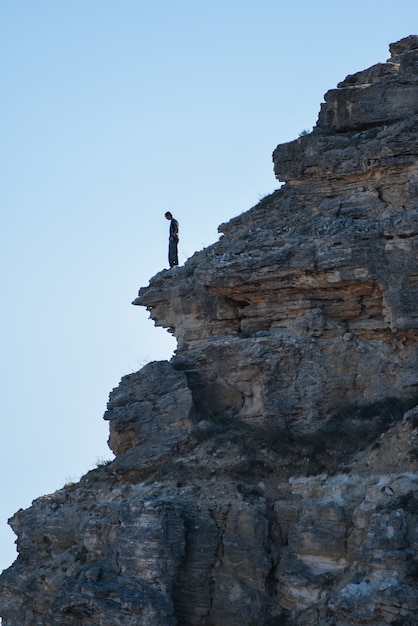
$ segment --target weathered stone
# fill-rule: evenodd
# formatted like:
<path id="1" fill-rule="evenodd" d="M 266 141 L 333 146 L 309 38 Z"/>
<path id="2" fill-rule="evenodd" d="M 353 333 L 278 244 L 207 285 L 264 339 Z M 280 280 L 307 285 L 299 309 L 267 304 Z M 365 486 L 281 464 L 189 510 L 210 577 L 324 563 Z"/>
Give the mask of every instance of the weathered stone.
<path id="1" fill-rule="evenodd" d="M 111 395 L 105 418 L 110 424 L 109 444 L 116 460 L 84 476 L 79 483 L 34 501 L 29 510 L 17 512 L 9 522 L 17 535 L 19 558 L 0 578 L 0 612 L 4 626 L 128 626 L 255 626 L 354 626 L 416 623 L 418 554 L 418 341 L 418 36 L 412 36 L 391 45 L 391 60 L 350 76 L 327 94 L 314 132 L 275 149 L 273 156 L 276 175 L 287 183 L 248 212 L 218 227 L 224 235 L 216 245 L 194 255 L 183 267 L 158 273 L 133 303 L 146 306 L 156 324 L 171 329 L 179 344 L 172 362 L 150 363 L 138 373 L 127 375 Z"/>
<path id="2" fill-rule="evenodd" d="M 111 393 L 104 419 L 108 420 L 110 425 L 109 445 L 116 456 L 114 467 L 115 471 L 131 471 L 151 468 L 169 455 L 179 451 L 180 447 L 188 441 L 191 425 L 192 398 L 184 374 L 178 372 L 167 362 L 152 362 L 138 372 L 124 377 L 118 387 Z"/>
<path id="3" fill-rule="evenodd" d="M 417 385 L 418 271 L 417 207 L 418 203 L 417 154 L 418 97 L 417 86 L 418 70 L 409 57 L 418 54 L 413 37 L 395 47 L 405 51 L 385 68 L 373 69 L 365 76 L 349 80 L 329 96 L 313 133 L 276 148 L 273 157 L 277 176 L 288 183 L 245 214 L 220 227 L 224 235 L 217 244 L 191 258 L 172 281 L 170 272 L 159 273 L 139 295 L 138 302 L 147 307 L 156 324 L 170 328 L 179 341 L 174 366 L 185 371 L 196 403 L 202 412 L 232 411 L 249 420 L 272 420 L 298 427 L 306 426 L 307 398 L 312 421 L 319 421 L 348 401 L 406 395 Z M 397 112 L 394 120 L 382 107 L 382 97 L 389 91 Z M 338 122 L 341 107 L 360 117 L 358 121 Z M 372 108 L 385 119 L 375 119 L 368 109 Z M 413 98 L 405 95 L 407 89 L 413 90 Z M 370 108 L 363 104 L 366 97 L 370 99 Z M 371 80 L 367 87 L 360 81 Z"/>

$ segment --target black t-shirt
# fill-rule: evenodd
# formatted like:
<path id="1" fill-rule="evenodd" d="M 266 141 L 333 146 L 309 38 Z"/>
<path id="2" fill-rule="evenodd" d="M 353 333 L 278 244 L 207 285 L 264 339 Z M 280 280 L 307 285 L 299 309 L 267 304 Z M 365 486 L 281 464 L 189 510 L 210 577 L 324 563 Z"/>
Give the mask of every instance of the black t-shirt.
<path id="1" fill-rule="evenodd" d="M 178 238 L 178 233 L 179 225 L 177 220 L 173 218 L 172 218 L 170 222 L 170 232 L 169 230 L 170 237 L 174 237 Z"/>

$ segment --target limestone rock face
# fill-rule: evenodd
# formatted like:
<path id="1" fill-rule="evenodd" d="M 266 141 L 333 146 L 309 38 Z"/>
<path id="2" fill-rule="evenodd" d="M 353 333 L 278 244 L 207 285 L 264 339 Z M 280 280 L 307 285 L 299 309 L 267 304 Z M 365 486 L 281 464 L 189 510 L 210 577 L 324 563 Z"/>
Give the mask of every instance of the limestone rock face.
<path id="1" fill-rule="evenodd" d="M 313 133 L 277 147 L 273 155 L 276 176 L 288 183 L 248 212 L 219 227 L 224 235 L 217 244 L 193 256 L 182 269 L 158 274 L 140 293 L 136 302 L 147 307 L 154 322 L 170 329 L 179 341 L 174 366 L 185 371 L 199 410 L 213 413 L 234 412 L 246 420 L 276 422 L 287 427 L 307 429 L 349 401 L 368 400 L 407 394 L 417 386 L 418 270 L 417 246 L 418 166 L 418 37 L 412 37 L 391 47 L 393 56 L 388 62 L 347 78 L 336 90 L 329 91 Z"/>
<path id="2" fill-rule="evenodd" d="M 418 350 L 418 37 L 412 36 L 390 45 L 390 60 L 348 77 L 325 96 L 317 124 L 311 133 L 277 147 L 273 154 L 275 173 L 286 184 L 249 211 L 220 226 L 221 241 L 191 257 L 185 266 L 158 273 L 133 303 L 147 307 L 153 320 L 176 335 L 179 347 L 170 362 L 150 363 L 139 372 L 125 376 L 111 393 L 105 417 L 110 427 L 109 445 L 116 458 L 55 493 L 35 500 L 27 511 L 19 510 L 9 521 L 17 536 L 18 560 L 0 576 L 0 614 L 4 626 L 149 626 L 373 626 L 417 624 L 418 604 Z"/>
<path id="3" fill-rule="evenodd" d="M 145 366 L 141 371 L 124 377 L 118 387 L 111 393 L 104 419 L 109 421 L 110 427 L 109 446 L 116 455 L 114 466 L 115 471 L 131 471 L 137 473 L 160 464 L 164 457 L 178 451 L 183 443 L 188 441 L 192 423 L 190 417 L 192 409 L 192 397 L 184 374 L 175 370 L 168 362 L 154 362 Z"/>

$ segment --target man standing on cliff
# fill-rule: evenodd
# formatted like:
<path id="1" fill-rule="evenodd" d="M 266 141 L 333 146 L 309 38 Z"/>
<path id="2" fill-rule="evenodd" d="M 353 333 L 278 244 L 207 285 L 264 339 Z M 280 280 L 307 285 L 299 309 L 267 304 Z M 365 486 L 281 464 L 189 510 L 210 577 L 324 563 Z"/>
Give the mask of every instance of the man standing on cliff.
<path id="1" fill-rule="evenodd" d="M 178 264 L 178 257 L 179 225 L 178 221 L 174 218 L 171 212 L 167 211 L 165 214 L 166 219 L 170 220 L 169 237 L 169 244 L 168 257 L 170 268 Z"/>

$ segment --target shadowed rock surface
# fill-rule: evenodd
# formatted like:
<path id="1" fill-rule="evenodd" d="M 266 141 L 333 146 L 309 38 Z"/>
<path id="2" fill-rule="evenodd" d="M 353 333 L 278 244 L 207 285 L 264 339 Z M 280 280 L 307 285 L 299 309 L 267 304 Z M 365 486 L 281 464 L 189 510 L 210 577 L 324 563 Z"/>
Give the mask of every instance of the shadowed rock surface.
<path id="1" fill-rule="evenodd" d="M 412 625 L 418 623 L 418 367 L 418 37 L 412 36 L 390 45 L 391 59 L 348 77 L 326 95 L 314 131 L 275 149 L 273 156 L 275 176 L 286 184 L 248 211 L 220 226 L 221 240 L 190 258 L 185 265 L 156 275 L 133 303 L 147 307 L 155 324 L 168 328 L 177 338 L 178 349 L 170 362 L 152 363 L 125 378 L 111 394 L 105 417 L 110 427 L 109 443 L 116 460 L 87 474 L 77 483 L 35 501 L 29 509 L 17 512 L 9 521 L 17 536 L 19 558 L 0 578 L 0 612 L 4 626 L 124 625 L 167 626 L 315 626 Z"/>

